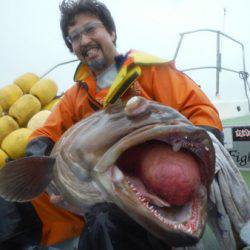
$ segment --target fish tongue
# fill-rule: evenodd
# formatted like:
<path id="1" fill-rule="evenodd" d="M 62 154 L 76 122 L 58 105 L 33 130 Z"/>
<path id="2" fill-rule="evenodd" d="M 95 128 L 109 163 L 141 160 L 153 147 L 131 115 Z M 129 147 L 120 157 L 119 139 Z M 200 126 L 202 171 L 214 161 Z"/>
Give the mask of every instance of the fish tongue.
<path id="1" fill-rule="evenodd" d="M 141 183 L 138 187 L 144 195 L 148 199 L 155 205 L 164 206 L 168 204 L 175 205 L 183 205 L 191 200 L 201 184 L 201 180 L 198 163 L 191 154 L 186 151 L 182 150 L 176 152 L 177 148 L 174 152 L 171 146 L 161 141 L 154 140 L 149 142 L 137 145 L 129 149 L 122 154 L 116 163 L 119 167 L 126 175 L 136 177 Z M 143 185 L 143 190 L 141 185 Z"/>
<path id="2" fill-rule="evenodd" d="M 199 169 L 199 164 L 190 153 L 182 150 L 177 152 L 173 151 L 169 145 L 159 142 L 155 142 L 145 146 L 141 155 L 140 160 L 136 168 L 136 176 L 141 179 L 146 188 L 167 202 L 173 205 L 183 205 L 191 200 L 196 193 L 201 183 L 201 179 Z"/>

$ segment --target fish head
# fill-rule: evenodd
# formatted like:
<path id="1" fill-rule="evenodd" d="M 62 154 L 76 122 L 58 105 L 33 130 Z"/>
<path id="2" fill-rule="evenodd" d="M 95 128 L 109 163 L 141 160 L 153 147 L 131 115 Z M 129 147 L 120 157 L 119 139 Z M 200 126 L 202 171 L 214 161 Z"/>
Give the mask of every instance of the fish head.
<path id="1" fill-rule="evenodd" d="M 195 244 L 201 237 L 205 226 L 207 197 L 210 185 L 214 177 L 215 163 L 215 155 L 213 146 L 209 136 L 205 130 L 194 125 L 177 111 L 167 106 L 139 97 L 133 97 L 124 105 L 117 104 L 98 112 L 79 122 L 66 132 L 55 146 L 51 155 L 56 159 L 55 168 L 55 176 L 52 185 L 68 202 L 85 210 L 98 202 L 112 202 L 117 205 L 136 221 L 157 237 L 174 246 L 183 246 Z M 144 177 L 138 173 L 136 164 L 137 160 L 137 154 L 133 153 L 136 149 L 141 161 L 148 155 L 140 153 L 145 147 L 149 150 L 159 144 L 163 147 L 167 147 L 177 154 L 172 157 L 178 159 L 178 152 L 183 151 L 191 156 L 198 165 L 200 176 L 200 181 L 191 198 L 183 204 L 172 204 L 163 196 L 158 194 L 157 190 L 153 190 L 146 185 Z M 156 173 L 160 171 L 165 172 L 165 167 L 158 171 L 156 166 Z M 162 184 L 163 194 L 166 188 Z M 185 170 L 185 166 L 180 166 L 181 169 Z M 179 164 L 185 165 L 185 160 Z M 147 183 L 151 184 L 150 177 Z"/>

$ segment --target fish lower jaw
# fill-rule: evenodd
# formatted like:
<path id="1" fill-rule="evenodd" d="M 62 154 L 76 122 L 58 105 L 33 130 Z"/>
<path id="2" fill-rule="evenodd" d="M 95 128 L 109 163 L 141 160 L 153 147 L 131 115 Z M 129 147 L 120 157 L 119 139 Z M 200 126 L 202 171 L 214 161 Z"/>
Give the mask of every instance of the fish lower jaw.
<path id="1" fill-rule="evenodd" d="M 150 231 L 159 232 L 159 238 L 165 237 L 166 233 L 178 237 L 180 233 L 185 239 L 188 238 L 192 244 L 198 241 L 201 236 L 204 229 L 206 217 L 206 198 L 198 196 L 181 206 L 167 206 L 160 200 L 161 205 L 157 206 L 152 200 L 148 199 L 148 194 L 145 195 L 145 191 L 138 187 L 138 183 L 128 179 L 135 173 L 134 168 L 132 163 L 137 163 L 138 155 L 138 151 L 132 151 L 135 157 L 131 156 L 129 151 L 136 147 L 145 144 L 150 144 L 155 141 L 169 145 L 175 153 L 179 151 L 183 148 L 196 157 L 203 169 L 207 169 L 206 166 L 210 167 L 212 161 L 207 155 L 212 148 L 205 149 L 207 146 L 199 134 L 186 132 L 185 133 L 179 132 L 179 128 L 172 128 L 170 132 L 163 126 L 150 125 L 137 130 L 125 137 L 114 145 L 108 151 L 99 161 L 95 168 L 96 173 L 101 176 L 106 176 L 106 183 L 112 183 L 107 189 L 110 196 L 122 209 L 133 217 L 137 222 L 141 224 Z M 137 159 L 133 162 L 127 161 L 129 159 Z"/>
<path id="2" fill-rule="evenodd" d="M 164 211 L 164 207 L 158 207 L 150 202 L 135 186 L 131 181 L 127 180 L 128 185 L 131 189 L 135 195 L 137 200 L 143 205 L 143 207 L 147 209 L 154 218 L 163 224 L 163 226 L 167 228 L 184 232 L 188 234 L 194 234 L 196 230 L 199 226 L 199 223 L 204 223 L 204 221 L 200 221 L 200 215 L 199 211 L 202 205 L 199 197 L 195 198 L 184 206 L 178 208 L 175 206 L 165 207 L 169 212 Z M 171 218 L 173 211 L 170 211 L 175 209 L 182 210 L 180 217 L 177 216 L 173 218 Z M 186 210 L 186 215 L 185 213 Z"/>
<path id="3" fill-rule="evenodd" d="M 188 246 L 197 243 L 201 237 L 205 227 L 206 215 L 205 207 L 199 198 L 193 200 L 188 204 L 182 208 L 184 210 L 179 213 L 188 214 L 187 218 L 176 220 L 172 214 L 178 215 L 179 212 L 175 213 L 175 207 L 170 207 L 166 213 L 156 206 L 151 204 L 148 200 L 133 184 L 133 183 L 127 180 L 123 180 L 123 184 L 119 183 L 115 184 L 115 192 L 109 192 L 112 202 L 116 203 L 118 206 L 142 226 L 157 237 L 172 246 Z"/>
<path id="4" fill-rule="evenodd" d="M 206 196 L 201 192 L 202 195 L 199 194 L 190 202 L 184 206 L 177 208 L 179 207 L 174 206 L 162 208 L 152 204 L 137 188 L 136 185 L 124 176 L 122 182 L 117 183 L 113 183 L 114 191 L 109 192 L 112 202 L 114 202 L 137 222 L 158 238 L 173 246 L 188 246 L 197 243 L 201 237 L 204 231 L 206 219 Z"/>

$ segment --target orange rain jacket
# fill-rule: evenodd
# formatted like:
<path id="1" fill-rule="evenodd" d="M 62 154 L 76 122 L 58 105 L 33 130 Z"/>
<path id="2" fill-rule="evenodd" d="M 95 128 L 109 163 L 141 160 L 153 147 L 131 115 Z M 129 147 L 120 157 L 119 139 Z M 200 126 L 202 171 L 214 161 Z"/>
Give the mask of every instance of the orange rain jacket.
<path id="1" fill-rule="evenodd" d="M 126 100 L 133 96 L 138 95 L 151 99 L 172 107 L 177 110 L 185 116 L 195 125 L 203 125 L 208 126 L 222 130 L 222 126 L 216 109 L 201 90 L 197 84 L 193 82 L 190 78 L 176 69 L 173 62 L 167 62 L 159 58 L 140 52 L 130 51 L 123 63 L 114 82 L 110 88 L 104 89 L 97 91 L 97 86 L 94 78 L 89 69 L 86 65 L 80 64 L 77 68 L 74 79 L 77 83 L 67 91 L 58 105 L 48 119 L 43 127 L 34 131 L 30 138 L 31 139 L 41 136 L 46 136 L 56 142 L 67 129 L 80 120 L 89 116 L 98 109 L 103 108 L 104 103 L 112 102 L 112 98 L 119 97 L 122 95 L 122 100 Z M 79 235 L 84 226 L 84 222 L 82 218 L 75 215 L 60 208 L 57 208 L 50 203 L 47 194 L 43 194 L 32 202 L 43 224 L 43 231 L 42 244 L 47 245 L 53 244 Z M 136 68 L 135 77 L 125 77 Z"/>

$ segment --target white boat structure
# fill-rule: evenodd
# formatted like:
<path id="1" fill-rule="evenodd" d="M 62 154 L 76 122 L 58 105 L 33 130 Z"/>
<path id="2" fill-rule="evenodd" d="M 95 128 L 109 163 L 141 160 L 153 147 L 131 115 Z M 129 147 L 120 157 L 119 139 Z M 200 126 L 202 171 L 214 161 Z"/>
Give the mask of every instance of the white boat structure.
<path id="1" fill-rule="evenodd" d="M 202 89 L 209 97 L 218 110 L 223 124 L 224 140 L 225 146 L 234 160 L 237 166 L 240 168 L 241 172 L 250 187 L 250 97 L 249 99 L 250 91 L 250 86 L 248 79 L 249 74 L 247 73 L 245 63 L 245 49 L 243 43 L 220 31 L 209 29 L 200 29 L 187 32 L 181 33 L 174 57 L 174 61 L 178 60 L 178 55 L 185 37 L 197 33 L 202 33 L 206 32 L 211 33 L 216 37 L 216 65 L 201 66 L 183 69 L 180 69 L 187 74 L 193 71 L 214 70 L 216 82 L 215 84 L 214 93 L 206 92 L 206 86 L 201 86 Z M 241 69 L 239 70 L 222 66 L 222 55 L 221 50 L 222 42 L 222 38 L 229 40 L 236 46 L 240 47 L 241 57 Z M 225 93 L 221 93 L 222 84 L 224 84 L 221 80 L 221 75 L 225 72 L 230 72 L 239 77 L 238 82 L 227 82 L 227 86 L 222 89 L 225 92 L 229 91 L 234 92 L 230 99 Z"/>
<path id="2" fill-rule="evenodd" d="M 173 59 L 176 61 L 181 47 L 183 43 L 185 37 L 192 34 L 206 32 L 212 33 L 216 38 L 216 65 L 209 65 L 182 69 L 183 72 L 197 71 L 211 69 L 215 70 L 216 82 L 215 91 L 212 95 L 208 93 L 206 93 L 210 98 L 217 108 L 220 114 L 222 120 L 245 116 L 250 114 L 250 104 L 249 93 L 250 87 L 248 81 L 248 74 L 246 70 L 245 61 L 245 49 L 243 44 L 230 36 L 220 31 L 209 29 L 200 29 L 187 32 L 181 33 L 179 42 L 177 46 L 175 54 Z M 222 45 L 222 37 L 232 41 L 235 46 L 239 46 L 241 50 L 241 60 L 242 64 L 241 66 L 241 70 L 237 70 L 232 68 L 222 67 L 222 53 L 221 49 Z M 228 100 L 227 96 L 223 98 L 223 93 L 221 93 L 221 76 L 225 71 L 237 74 L 242 81 L 243 85 L 242 84 L 238 85 L 236 90 L 237 92 L 233 99 Z M 231 86 L 232 82 L 226 84 L 230 88 L 235 86 Z M 202 86 L 201 87 L 205 93 L 206 92 Z"/>

